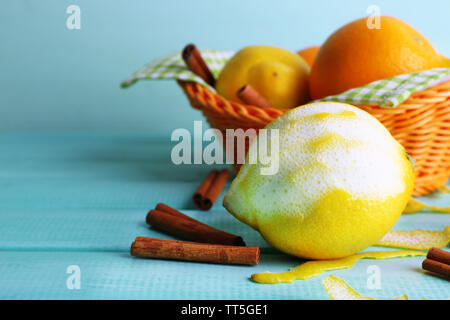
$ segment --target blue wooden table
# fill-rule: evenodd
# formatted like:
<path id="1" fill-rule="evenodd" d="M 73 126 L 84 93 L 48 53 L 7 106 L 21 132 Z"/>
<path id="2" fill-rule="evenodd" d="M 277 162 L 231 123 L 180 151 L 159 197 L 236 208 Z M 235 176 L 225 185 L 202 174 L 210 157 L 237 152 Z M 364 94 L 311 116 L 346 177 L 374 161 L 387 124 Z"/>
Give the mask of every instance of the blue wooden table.
<path id="1" fill-rule="evenodd" d="M 0 137 L 0 299 L 329 299 L 321 284 L 321 279 L 330 273 L 305 281 L 297 281 L 292 284 L 265 285 L 252 282 L 249 278 L 252 273 L 266 271 L 281 272 L 300 264 L 301 260 L 286 255 L 270 247 L 254 230 L 239 222 L 226 212 L 219 199 L 210 212 L 196 211 L 191 200 L 192 192 L 213 167 L 200 165 L 176 166 L 170 162 L 170 152 L 172 145 L 168 139 L 159 139 L 137 134 L 2 133 Z M 248 245 L 260 246 L 262 252 L 260 264 L 256 266 L 236 266 L 140 259 L 129 256 L 129 247 L 136 236 L 171 237 L 150 228 L 145 223 L 146 212 L 160 202 L 164 202 L 201 221 L 223 230 L 241 235 Z M 364 295 L 382 299 L 390 299 L 406 293 L 411 299 L 441 299 L 450 297 L 450 283 L 421 270 L 422 257 L 385 260 L 361 260 L 351 269 L 330 272 L 344 278 L 354 288 Z M 441 230 L 450 223 L 450 215 L 431 213 L 420 213 L 401 217 L 394 228 L 404 230 L 418 228 L 433 230 Z M 379 267 L 381 278 L 381 289 L 372 289 L 367 286 L 368 268 L 371 264 Z M 450 195 L 425 198 L 428 203 L 450 206 Z M 67 284 L 74 266 L 79 270 L 80 289 Z"/>

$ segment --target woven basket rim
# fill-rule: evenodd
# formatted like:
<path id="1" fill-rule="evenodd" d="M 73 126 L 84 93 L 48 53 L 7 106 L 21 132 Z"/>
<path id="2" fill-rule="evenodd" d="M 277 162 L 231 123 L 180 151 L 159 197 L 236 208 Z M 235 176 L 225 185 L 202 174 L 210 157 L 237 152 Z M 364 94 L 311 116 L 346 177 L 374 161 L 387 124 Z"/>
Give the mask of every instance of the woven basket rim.
<path id="1" fill-rule="evenodd" d="M 278 116 L 292 109 L 293 108 L 285 108 L 281 109 L 275 108 L 262 108 L 257 106 L 245 104 L 241 102 L 237 102 L 229 100 L 223 96 L 210 90 L 210 89 L 194 81 L 182 80 L 176 80 L 181 86 L 185 85 L 194 87 L 194 91 L 199 92 L 206 92 L 211 95 L 215 96 L 215 98 L 236 106 L 247 109 L 251 113 L 255 112 L 259 113 L 262 111 L 269 114 L 272 118 L 275 114 Z M 406 105 L 407 104 L 414 101 L 414 99 L 419 98 L 427 91 L 442 91 L 447 93 L 438 94 L 443 98 L 450 96 L 450 80 L 444 82 L 413 93 L 403 102 L 395 107 L 391 108 L 385 108 L 375 104 L 360 104 L 362 105 L 350 104 L 360 107 L 367 107 L 378 108 L 382 110 L 393 110 Z M 305 104 L 315 103 L 314 101 L 310 101 Z M 319 102 L 334 102 L 332 101 L 316 101 Z M 431 102 L 436 102 L 430 96 Z M 421 103 L 424 102 L 422 97 Z"/>

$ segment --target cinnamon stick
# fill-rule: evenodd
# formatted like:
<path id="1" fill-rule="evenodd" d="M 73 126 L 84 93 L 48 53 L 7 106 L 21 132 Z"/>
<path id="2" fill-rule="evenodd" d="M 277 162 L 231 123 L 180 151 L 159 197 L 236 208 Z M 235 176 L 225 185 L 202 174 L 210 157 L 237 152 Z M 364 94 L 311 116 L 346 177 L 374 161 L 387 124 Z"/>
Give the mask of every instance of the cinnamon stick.
<path id="1" fill-rule="evenodd" d="M 230 246 L 210 244 L 205 244 L 190 242 L 142 237 L 137 237 L 131 246 L 130 252 L 132 256 L 145 258 L 166 259 L 174 260 L 191 261 L 208 263 L 227 264 L 254 265 L 259 263 L 260 251 L 258 247 L 246 247 Z"/>
<path id="2" fill-rule="evenodd" d="M 158 203 L 155 208 L 154 210 L 163 211 L 172 215 L 176 217 L 181 217 L 187 220 L 194 222 L 198 222 L 198 221 L 190 217 L 171 207 L 163 203 Z M 150 216 L 148 213 L 147 218 L 147 223 L 150 224 L 150 223 L 148 220 Z"/>
<path id="3" fill-rule="evenodd" d="M 425 259 L 422 264 L 422 268 L 425 270 L 436 273 L 448 279 L 450 279 L 450 265 L 437 261 L 430 259 Z"/>
<path id="4" fill-rule="evenodd" d="M 270 108 L 272 107 L 268 101 L 256 90 L 251 86 L 248 83 L 238 90 L 236 94 L 240 100 L 246 104 L 251 105 L 257 106 L 263 108 Z"/>
<path id="5" fill-rule="evenodd" d="M 216 177 L 217 177 L 218 171 L 216 170 L 212 170 L 196 191 L 193 196 L 193 200 L 197 207 L 202 208 L 203 208 L 203 206 L 202 202 L 204 197 L 208 191 Z"/>
<path id="6" fill-rule="evenodd" d="M 195 45 L 189 44 L 182 50 L 182 57 L 189 69 L 191 71 L 197 75 L 204 80 L 208 84 L 213 87 L 215 86 L 215 80 L 213 75 Z"/>
<path id="7" fill-rule="evenodd" d="M 450 265 L 450 252 L 437 248 L 433 247 L 428 251 L 427 258 L 433 260 L 449 265 Z"/>
<path id="8" fill-rule="evenodd" d="M 202 200 L 201 208 L 204 210 L 209 210 L 213 205 L 217 199 L 224 187 L 228 179 L 230 174 L 228 170 L 224 169 L 219 172 L 215 178 L 212 183 Z"/>
<path id="9" fill-rule="evenodd" d="M 195 192 L 193 196 L 193 200 L 197 207 L 202 210 L 209 210 L 213 205 L 217 199 L 226 183 L 228 179 L 230 174 L 228 170 L 225 169 L 220 171 L 215 170 L 211 171 Z"/>
<path id="10" fill-rule="evenodd" d="M 160 203 L 157 205 L 155 210 L 150 210 L 146 218 L 147 223 L 152 226 L 186 240 L 197 242 L 237 246 L 246 246 L 242 238 L 242 237 L 219 230 L 200 222 L 166 205 Z"/>

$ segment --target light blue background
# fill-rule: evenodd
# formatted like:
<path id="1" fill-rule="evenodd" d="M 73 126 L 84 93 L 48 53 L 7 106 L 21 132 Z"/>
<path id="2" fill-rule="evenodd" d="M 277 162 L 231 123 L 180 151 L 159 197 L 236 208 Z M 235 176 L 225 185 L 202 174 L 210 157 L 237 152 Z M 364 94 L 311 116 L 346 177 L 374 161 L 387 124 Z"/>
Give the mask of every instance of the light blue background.
<path id="1" fill-rule="evenodd" d="M 298 1 L 229 0 L 225 1 L 195 0 L 172 1 L 164 0 L 115 1 L 95 0 L 47 1 L 9 0 L 2 1 L 0 13 L 0 130 L 13 130 L 138 131 L 166 137 L 176 127 L 192 128 L 192 120 L 202 119 L 200 112 L 192 109 L 174 81 L 142 82 L 127 90 L 119 89 L 120 81 L 149 61 L 167 53 L 180 50 L 188 42 L 195 42 L 199 47 L 236 50 L 244 46 L 254 44 L 269 44 L 293 50 L 320 43 L 334 30 L 347 22 L 366 15 L 366 8 L 372 4 L 379 5 L 382 14 L 394 15 L 410 23 L 419 30 L 443 53 L 450 55 L 449 29 L 450 0 L 421 1 L 363 1 L 359 0 L 339 1 L 324 0 Z M 66 25 L 66 7 L 75 3 L 81 7 L 81 30 L 67 30 Z"/>

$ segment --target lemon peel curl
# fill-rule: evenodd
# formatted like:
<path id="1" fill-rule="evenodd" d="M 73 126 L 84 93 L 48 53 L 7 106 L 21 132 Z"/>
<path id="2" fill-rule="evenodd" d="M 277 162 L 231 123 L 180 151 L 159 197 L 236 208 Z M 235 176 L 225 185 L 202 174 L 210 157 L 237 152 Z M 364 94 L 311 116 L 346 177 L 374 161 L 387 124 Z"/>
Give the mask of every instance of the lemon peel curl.
<path id="1" fill-rule="evenodd" d="M 374 245 L 379 246 L 401 248 L 407 249 L 422 250 L 428 250 L 433 247 L 442 248 L 448 245 L 450 241 L 450 226 L 446 226 L 443 231 L 429 231 L 417 229 L 408 231 L 390 231 L 380 240 Z"/>
<path id="2" fill-rule="evenodd" d="M 440 207 L 426 204 L 413 198 L 410 198 L 408 202 L 406 207 L 403 212 L 403 214 L 408 214 L 418 212 L 424 209 L 427 209 L 435 212 L 442 213 L 450 213 L 450 207 Z"/>
<path id="3" fill-rule="evenodd" d="M 355 290 L 343 279 L 333 275 L 330 275 L 322 279 L 322 284 L 325 290 L 328 294 L 332 300 L 376 300 L 375 298 L 367 297 L 362 296 L 360 293 Z M 409 300 L 407 295 L 403 293 L 403 295 L 392 300 Z"/>
<path id="4" fill-rule="evenodd" d="M 327 271 L 350 268 L 355 264 L 355 262 L 361 259 L 384 259 L 406 257 L 411 256 L 422 256 L 427 255 L 422 251 L 400 250 L 398 251 L 379 251 L 358 253 L 347 257 L 337 259 L 325 260 L 316 260 L 308 261 L 286 272 L 277 273 L 267 272 L 252 274 L 251 279 L 258 283 L 270 284 L 281 283 L 291 283 L 297 279 L 304 280 L 315 277 Z"/>

